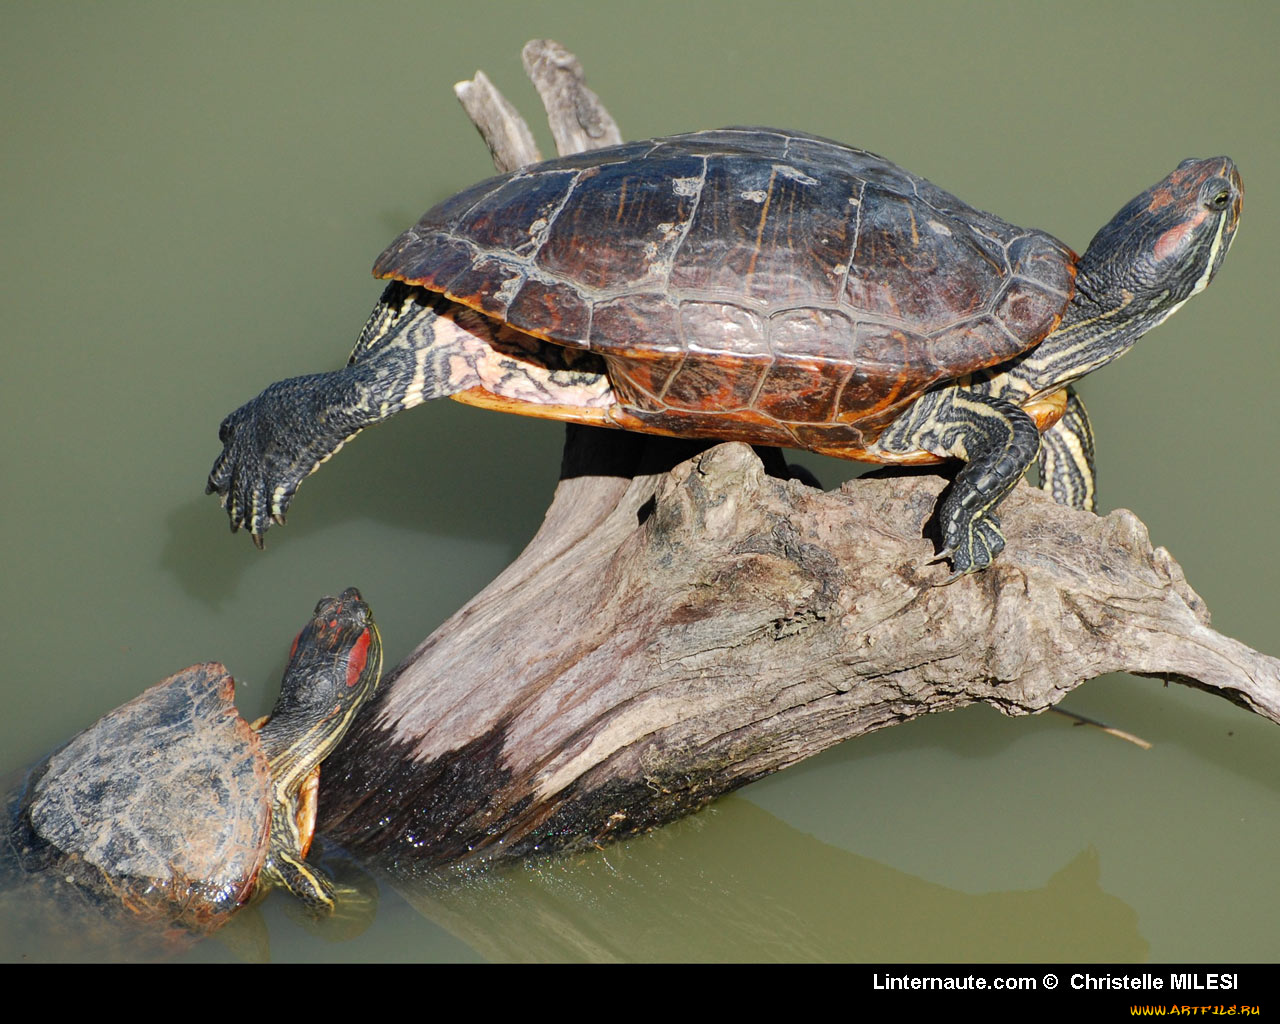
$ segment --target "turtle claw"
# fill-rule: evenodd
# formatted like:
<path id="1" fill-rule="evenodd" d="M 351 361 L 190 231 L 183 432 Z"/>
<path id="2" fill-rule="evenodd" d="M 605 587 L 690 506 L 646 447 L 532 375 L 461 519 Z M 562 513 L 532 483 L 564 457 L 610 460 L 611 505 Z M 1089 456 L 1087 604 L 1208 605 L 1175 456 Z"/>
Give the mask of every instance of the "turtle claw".
<path id="1" fill-rule="evenodd" d="M 957 553 L 948 545 L 942 549 L 931 559 L 923 564 L 928 565 L 934 565 L 949 560 L 954 562 Z M 948 577 L 935 585 L 939 587 L 948 586 L 964 576 L 974 571 L 973 567 L 966 569 L 956 568 Z"/>
<path id="2" fill-rule="evenodd" d="M 939 563 L 953 558 L 955 553 L 953 547 L 947 546 L 939 551 L 934 557 L 926 561 L 924 564 L 931 565 Z"/>
<path id="3" fill-rule="evenodd" d="M 999 520 L 993 514 L 987 513 L 967 519 L 957 516 L 947 529 L 944 546 L 933 561 L 948 559 L 952 562 L 953 574 L 940 585 L 948 585 L 962 576 L 987 569 L 1005 546 L 1005 540 L 999 526 Z"/>
<path id="4" fill-rule="evenodd" d="M 320 461 L 313 451 L 314 439 L 298 429 L 298 422 L 321 417 L 301 414 L 297 406 L 313 389 L 315 378 L 296 378 L 275 384 L 224 418 L 218 432 L 224 448 L 214 463 L 207 481 L 206 492 L 218 494 L 231 522 L 233 532 L 245 527 L 259 549 L 263 548 L 263 536 L 272 525 L 284 525 L 286 510 L 301 481 Z"/>
<path id="5" fill-rule="evenodd" d="M 923 564 L 930 565 L 951 561 L 953 572 L 936 586 L 948 586 L 964 576 L 985 570 L 1005 546 L 1005 539 L 1000 529 L 999 519 L 989 512 L 974 515 L 958 503 L 954 508 L 942 510 L 945 526 L 942 546 L 935 556 Z"/>

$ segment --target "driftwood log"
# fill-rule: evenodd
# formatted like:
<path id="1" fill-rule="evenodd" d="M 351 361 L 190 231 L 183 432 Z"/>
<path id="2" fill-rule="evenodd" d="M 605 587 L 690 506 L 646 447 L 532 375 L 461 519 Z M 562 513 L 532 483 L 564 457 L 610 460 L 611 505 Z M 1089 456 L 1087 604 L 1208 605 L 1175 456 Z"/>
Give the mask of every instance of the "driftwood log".
<path id="1" fill-rule="evenodd" d="M 1207 610 L 1164 548 L 1152 548 L 1142 522 L 1123 509 L 1101 518 L 1059 506 L 1024 482 L 1001 508 L 1009 545 L 990 570 L 941 587 L 950 569 L 931 562 L 936 547 L 927 525 L 946 480 L 926 473 L 874 474 L 829 493 L 787 477 L 780 455 L 733 443 L 707 448 L 610 431 L 569 427 L 559 485 L 541 530 L 513 564 L 423 643 L 390 677 L 324 770 L 321 829 L 372 863 L 412 870 L 479 861 L 499 862 L 617 839 L 670 821 L 737 787 L 855 736 L 930 713 L 983 701 L 1010 715 L 1043 712 L 1083 681 L 1114 670 L 1153 675 L 1207 689 L 1280 723 L 1280 663 L 1210 629 Z M 616 143 L 620 135 L 571 55 L 552 42 L 527 45 L 525 67 L 541 93 L 561 154 Z M 502 171 L 540 159 L 526 124 L 481 74 L 456 89 Z"/>

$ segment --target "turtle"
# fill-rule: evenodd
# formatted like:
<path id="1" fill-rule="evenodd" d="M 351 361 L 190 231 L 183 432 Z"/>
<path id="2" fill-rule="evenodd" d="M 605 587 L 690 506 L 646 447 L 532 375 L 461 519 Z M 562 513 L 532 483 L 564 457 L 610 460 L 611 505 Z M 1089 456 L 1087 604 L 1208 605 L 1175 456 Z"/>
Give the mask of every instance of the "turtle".
<path id="1" fill-rule="evenodd" d="M 1095 511 L 1094 435 L 1073 382 L 1117 358 L 1211 281 L 1232 243 L 1242 209 L 1243 181 L 1230 158 L 1188 159 L 1125 205 L 1094 237 L 1082 256 L 1046 232 L 1018 227 L 973 207 L 876 154 L 801 132 L 749 127 L 705 131 L 624 144 L 528 166 L 479 183 L 434 206 L 377 257 L 373 274 L 389 282 L 343 369 L 281 380 L 225 418 L 206 490 L 218 493 L 234 531 L 245 526 L 259 547 L 272 523 L 281 523 L 300 482 L 360 430 L 436 396 L 515 413 L 672 436 L 736 440 L 888 464 L 965 463 L 935 512 L 951 580 L 988 567 L 1005 544 L 995 508 L 1033 462 L 1056 501 Z"/>
<path id="2" fill-rule="evenodd" d="M 381 671 L 381 640 L 368 606 L 354 587 L 335 598 L 325 597 L 295 640 L 272 714 L 251 725 L 235 711 L 233 679 L 221 662 L 197 663 L 159 682 L 80 733 L 31 772 L 9 826 L 9 851 L 26 877 L 59 885 L 62 903 L 99 911 L 110 920 L 137 925 L 143 933 L 203 935 L 215 931 L 258 892 L 275 885 L 286 889 L 317 915 L 329 914 L 335 906 L 334 885 L 306 860 L 315 825 L 320 762 L 337 746 L 357 711 L 375 690 Z"/>

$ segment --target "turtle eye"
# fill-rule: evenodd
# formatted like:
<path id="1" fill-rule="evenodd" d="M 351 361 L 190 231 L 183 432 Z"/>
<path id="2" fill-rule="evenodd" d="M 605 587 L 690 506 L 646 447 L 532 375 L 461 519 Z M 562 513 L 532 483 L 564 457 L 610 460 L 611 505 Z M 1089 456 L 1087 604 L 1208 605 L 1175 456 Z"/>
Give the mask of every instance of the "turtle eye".
<path id="1" fill-rule="evenodd" d="M 1206 183 L 1202 193 L 1204 205 L 1207 209 L 1220 212 L 1228 208 L 1233 198 L 1233 193 L 1228 183 L 1220 179 Z"/>

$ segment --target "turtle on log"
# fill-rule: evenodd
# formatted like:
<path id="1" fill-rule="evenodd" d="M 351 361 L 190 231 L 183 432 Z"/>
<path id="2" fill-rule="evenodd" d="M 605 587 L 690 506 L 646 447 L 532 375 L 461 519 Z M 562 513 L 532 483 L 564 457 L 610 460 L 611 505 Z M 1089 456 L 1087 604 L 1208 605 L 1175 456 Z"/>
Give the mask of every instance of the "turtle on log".
<path id="1" fill-rule="evenodd" d="M 950 580 L 987 567 L 1005 544 L 995 509 L 1033 461 L 1054 499 L 1081 509 L 1094 509 L 1093 436 L 1073 382 L 1118 357 L 1211 281 L 1231 245 L 1242 209 L 1243 181 L 1230 158 L 1190 159 L 1124 206 L 1095 236 L 1082 256 L 1045 232 L 1009 225 L 872 153 L 806 134 L 763 128 L 731 128 L 635 142 L 541 163 L 481 182 L 434 207 L 378 257 L 373 272 L 390 281 L 342 370 L 281 380 L 225 418 L 207 490 L 218 493 L 234 530 L 247 527 L 259 547 L 272 522 L 281 523 L 300 482 L 360 430 L 437 396 L 526 415 L 674 436 L 712 438 L 799 448 L 838 457 L 894 464 L 965 463 L 937 512 L 944 556 L 954 565 Z"/>
<path id="2" fill-rule="evenodd" d="M 264 886 L 281 886 L 319 915 L 334 910 L 334 887 L 326 876 L 306 861 L 315 828 L 320 764 L 341 740 L 357 711 L 375 690 L 382 668 L 381 640 L 368 606 L 354 587 L 336 598 L 323 598 L 295 640 L 276 703 L 270 715 L 251 726 L 235 711 L 233 679 L 219 662 L 194 665 L 154 685 L 79 734 L 30 773 L 24 789 L 11 800 L 6 855 L 8 870 L 30 889 L 43 885 L 58 903 L 160 935 L 212 933 Z"/>

